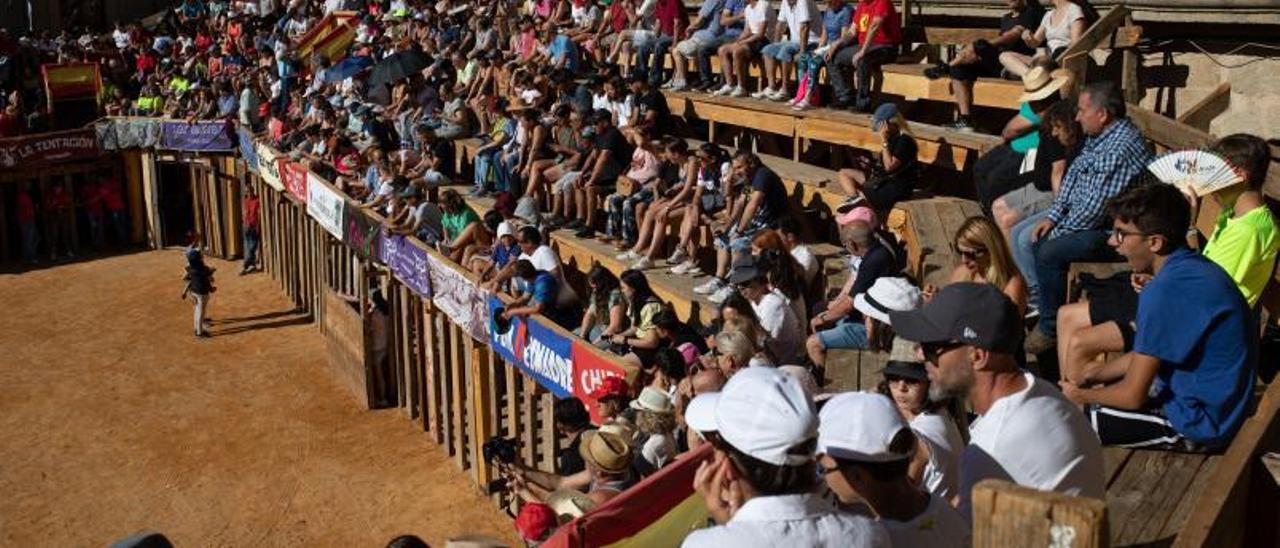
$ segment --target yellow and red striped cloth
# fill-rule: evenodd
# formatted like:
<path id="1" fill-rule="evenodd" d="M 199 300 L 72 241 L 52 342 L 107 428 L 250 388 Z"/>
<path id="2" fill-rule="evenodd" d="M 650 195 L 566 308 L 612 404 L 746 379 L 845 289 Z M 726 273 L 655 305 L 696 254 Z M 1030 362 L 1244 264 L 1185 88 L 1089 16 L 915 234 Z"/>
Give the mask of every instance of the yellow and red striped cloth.
<path id="1" fill-rule="evenodd" d="M 48 96 L 52 101 L 93 98 L 98 94 L 101 88 L 100 70 L 98 63 L 65 63 L 63 64 L 45 64 L 41 66 L 42 75 Z"/>
<path id="2" fill-rule="evenodd" d="M 331 61 L 335 61 L 345 56 L 346 51 L 355 40 L 357 23 L 357 12 L 345 11 L 336 11 L 327 15 L 312 29 L 297 40 L 296 47 L 300 59 L 309 63 L 315 53 L 319 53 Z"/>

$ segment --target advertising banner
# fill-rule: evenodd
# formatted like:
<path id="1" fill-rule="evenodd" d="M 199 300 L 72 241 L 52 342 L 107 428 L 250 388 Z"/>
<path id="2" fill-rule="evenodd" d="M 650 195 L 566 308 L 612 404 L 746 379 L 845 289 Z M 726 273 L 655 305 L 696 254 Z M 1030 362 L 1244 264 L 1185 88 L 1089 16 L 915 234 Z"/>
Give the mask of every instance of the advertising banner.
<path id="1" fill-rule="evenodd" d="M 344 233 L 342 219 L 344 208 L 344 200 L 334 191 L 320 181 L 316 175 L 308 173 L 308 186 L 307 211 L 309 216 L 316 220 L 323 228 L 337 239 L 342 240 Z"/>
<path id="2" fill-rule="evenodd" d="M 118 150 L 140 148 L 153 148 L 159 144 L 162 125 L 160 121 L 133 119 L 111 119 L 98 122 L 94 126 L 102 150 Z"/>
<path id="3" fill-rule="evenodd" d="M 304 203 L 306 203 L 309 197 L 307 186 L 308 178 L 308 173 L 303 165 L 282 159 L 280 162 L 281 165 L 280 172 L 284 188 L 293 196 Z"/>
<path id="4" fill-rule="evenodd" d="M 572 353 L 572 341 L 549 327 L 528 319 L 516 317 L 504 322 L 499 317 L 505 305 L 496 297 L 492 297 L 489 302 L 491 322 L 491 348 L 508 362 L 517 367 L 559 398 L 572 397 L 573 374 Z"/>
<path id="5" fill-rule="evenodd" d="M 429 271 L 430 265 L 427 252 L 415 246 L 403 236 L 390 234 L 384 232 L 380 240 L 380 258 L 392 271 L 397 278 L 419 296 L 428 298 L 432 296 L 430 275 Z"/>
<path id="6" fill-rule="evenodd" d="M 33 168 L 55 163 L 96 157 L 99 153 L 98 142 L 94 128 L 86 128 L 76 130 L 48 133 L 18 138 L 0 139 L 0 168 L 11 169 L 19 167 L 24 168 Z"/>
<path id="7" fill-rule="evenodd" d="M 226 122 L 165 122 L 162 129 L 161 144 L 163 148 L 187 151 L 227 151 L 235 148 Z"/>
<path id="8" fill-rule="evenodd" d="M 355 251 L 362 258 L 380 261 L 381 226 L 379 222 L 358 206 L 349 202 L 345 202 L 343 218 L 344 233 L 342 239 L 344 243 Z"/>
<path id="9" fill-rule="evenodd" d="M 602 418 L 598 416 L 594 398 L 589 395 L 598 388 L 605 378 L 612 377 L 620 377 L 626 379 L 625 371 L 618 365 L 601 356 L 598 350 L 591 347 L 590 343 L 582 340 L 574 340 L 572 351 L 573 385 L 573 395 L 583 401 L 590 413 L 592 422 L 596 424 L 600 423 Z"/>
<path id="10" fill-rule="evenodd" d="M 259 170 L 258 161 L 258 157 L 253 135 L 248 129 L 241 127 L 237 129 L 238 143 L 241 155 L 249 169 L 255 172 Z"/>
<path id="11" fill-rule="evenodd" d="M 486 342 L 490 341 L 488 305 L 490 293 L 477 285 L 456 270 L 457 267 L 433 256 L 429 256 L 431 284 L 434 291 L 433 303 L 440 309 L 455 323 L 463 327 L 466 332 L 479 342 Z"/>
<path id="12" fill-rule="evenodd" d="M 262 143 L 257 143 L 255 146 L 259 164 L 258 172 L 260 177 L 270 186 L 278 191 L 285 191 L 282 180 L 282 162 L 268 146 Z"/>

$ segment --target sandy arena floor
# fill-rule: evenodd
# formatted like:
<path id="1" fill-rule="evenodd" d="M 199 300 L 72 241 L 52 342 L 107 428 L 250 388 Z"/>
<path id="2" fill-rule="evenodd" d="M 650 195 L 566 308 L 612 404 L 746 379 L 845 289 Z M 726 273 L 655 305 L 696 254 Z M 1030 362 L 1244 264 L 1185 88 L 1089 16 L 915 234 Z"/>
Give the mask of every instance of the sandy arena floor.
<path id="1" fill-rule="evenodd" d="M 296 316 L 267 274 L 236 277 L 237 265 L 216 260 L 218 290 L 211 302 L 214 338 L 199 341 L 192 336 L 192 305 L 180 299 L 183 258 L 173 250 L 95 260 L 0 278 L 0 546 L 102 546 L 145 528 L 163 532 L 178 546 L 320 546 L 381 547 L 397 534 L 415 533 L 437 547 L 448 537 L 476 531 L 513 541 L 511 522 L 480 496 L 460 470 L 398 410 L 366 412 L 329 376 L 319 331 Z"/>

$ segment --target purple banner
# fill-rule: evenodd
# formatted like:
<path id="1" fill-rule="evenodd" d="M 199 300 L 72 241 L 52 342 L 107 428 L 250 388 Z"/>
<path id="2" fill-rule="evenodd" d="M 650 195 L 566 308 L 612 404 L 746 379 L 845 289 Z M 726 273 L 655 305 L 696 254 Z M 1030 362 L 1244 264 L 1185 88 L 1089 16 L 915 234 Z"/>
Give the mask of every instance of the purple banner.
<path id="1" fill-rule="evenodd" d="M 403 236 L 389 234 L 384 231 L 380 243 L 380 260 L 390 268 L 397 278 L 416 294 L 422 297 L 432 297 L 429 271 L 430 267 L 428 255 L 426 251 L 415 246 Z"/>
<path id="2" fill-rule="evenodd" d="M 226 122 L 165 122 L 162 128 L 161 148 L 189 151 L 227 151 L 236 148 L 229 126 Z"/>

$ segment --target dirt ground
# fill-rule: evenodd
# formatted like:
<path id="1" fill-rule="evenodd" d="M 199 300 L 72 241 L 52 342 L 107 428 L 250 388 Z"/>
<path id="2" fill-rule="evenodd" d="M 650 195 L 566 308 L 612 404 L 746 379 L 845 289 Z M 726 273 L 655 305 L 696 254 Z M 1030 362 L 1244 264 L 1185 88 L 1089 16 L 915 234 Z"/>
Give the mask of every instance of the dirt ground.
<path id="1" fill-rule="evenodd" d="M 212 260 L 219 289 L 211 301 L 214 338 L 199 341 L 192 336 L 192 305 L 179 299 L 183 258 L 173 249 L 96 260 L 0 277 L 0 533 L 0 546 L 103 546 L 145 528 L 165 533 L 178 546 L 324 546 L 379 547 L 398 534 L 416 534 L 438 547 L 450 536 L 479 532 L 513 541 L 511 522 L 482 497 L 447 455 L 398 410 L 366 412 L 331 377 L 325 363 L 323 340 L 316 327 L 297 317 L 266 273 L 237 277 L 235 264 Z"/>

